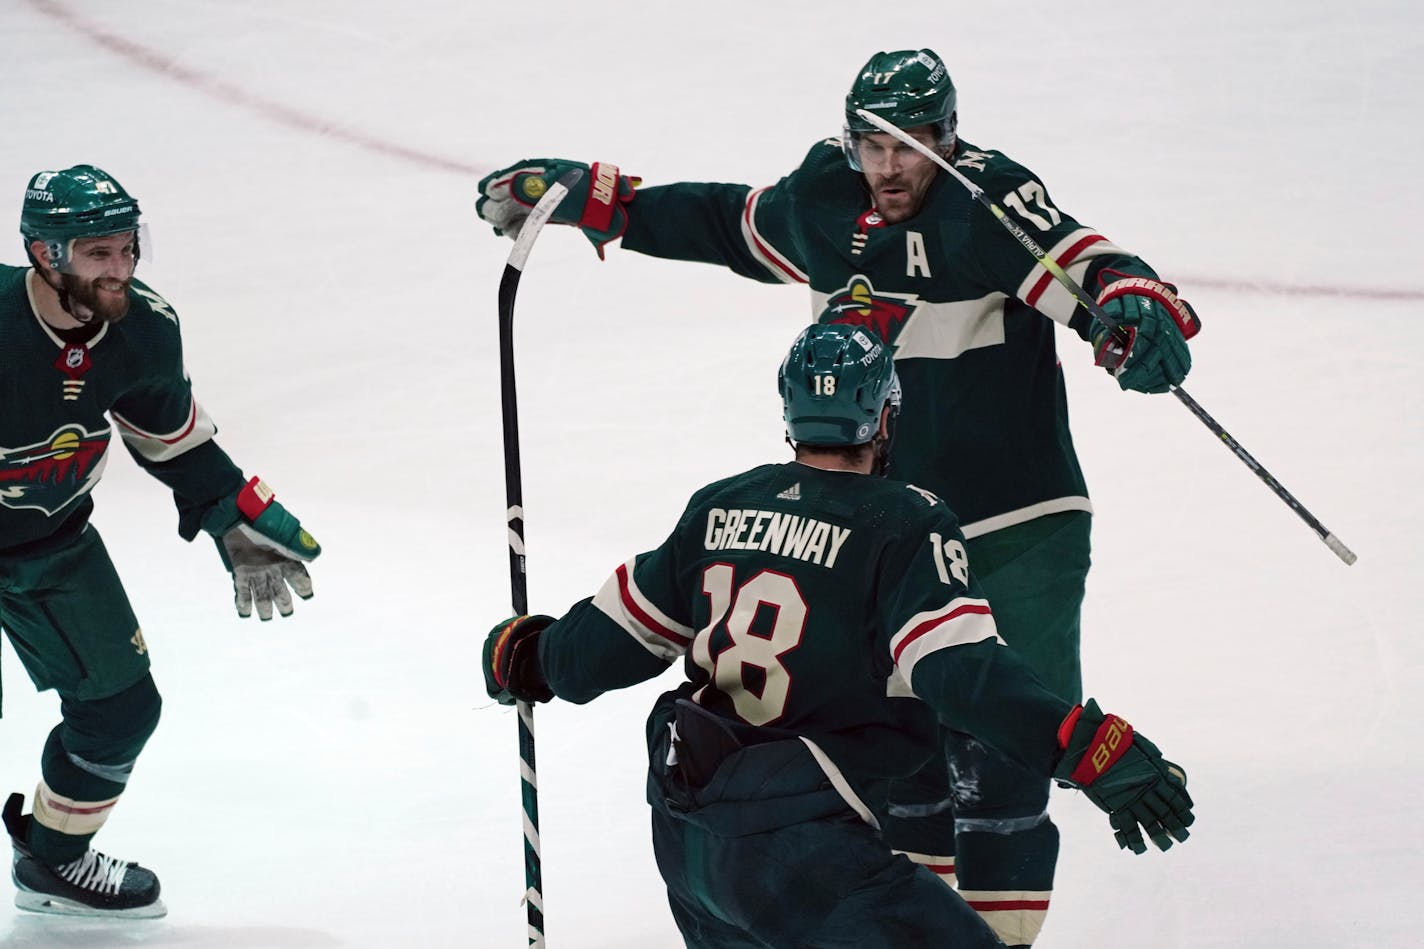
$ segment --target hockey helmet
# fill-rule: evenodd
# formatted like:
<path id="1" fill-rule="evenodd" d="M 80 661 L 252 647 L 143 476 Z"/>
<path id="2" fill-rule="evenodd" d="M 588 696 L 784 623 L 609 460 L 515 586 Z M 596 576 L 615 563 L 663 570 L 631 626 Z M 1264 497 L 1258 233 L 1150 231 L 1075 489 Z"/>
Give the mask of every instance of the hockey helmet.
<path id="1" fill-rule="evenodd" d="M 848 161 L 854 170 L 861 171 L 857 141 L 857 135 L 880 130 L 857 114 L 857 109 L 871 112 L 902 130 L 933 125 L 939 147 L 952 146 L 957 125 L 957 94 L 943 60 L 930 49 L 877 52 L 863 67 L 846 97 L 842 144 Z"/>
<path id="2" fill-rule="evenodd" d="M 45 243 L 51 265 L 57 270 L 66 270 L 73 241 L 80 238 L 100 237 L 140 230 L 141 225 L 139 205 L 112 176 L 92 165 L 83 164 L 57 171 L 42 171 L 33 176 L 26 188 L 20 221 L 20 231 L 28 246 L 35 239 Z"/>
<path id="3" fill-rule="evenodd" d="M 900 407 L 900 387 L 891 349 L 866 328 L 845 324 L 812 324 L 799 335 L 782 364 L 778 376 L 778 387 L 782 398 L 787 432 L 793 444 L 820 446 L 862 445 L 873 441 L 879 433 L 882 409 L 890 403 L 892 422 Z"/>

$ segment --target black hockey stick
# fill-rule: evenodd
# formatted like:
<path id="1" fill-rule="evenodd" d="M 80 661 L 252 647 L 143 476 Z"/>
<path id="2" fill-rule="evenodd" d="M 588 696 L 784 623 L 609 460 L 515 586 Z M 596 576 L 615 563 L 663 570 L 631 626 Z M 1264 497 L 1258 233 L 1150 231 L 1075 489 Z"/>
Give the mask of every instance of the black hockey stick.
<path id="1" fill-rule="evenodd" d="M 1114 330 L 1114 336 L 1123 347 L 1128 343 L 1119 322 L 1108 316 L 1091 296 L 976 184 L 955 168 L 939 154 L 894 125 L 867 110 L 859 109 L 857 115 L 886 133 L 911 146 L 947 171 L 1009 231 L 1019 242 L 1093 317 Z M 1189 395 L 1181 387 L 1172 386 L 1171 391 L 1183 404 L 1319 536 L 1322 541 L 1347 565 L 1355 563 L 1356 555 L 1329 531 L 1244 448 Z"/>
<path id="2" fill-rule="evenodd" d="M 525 221 L 508 258 L 499 286 L 498 301 L 502 412 L 512 606 L 516 615 L 528 613 L 528 603 L 515 373 L 512 335 L 515 298 L 524 266 L 537 235 L 557 205 L 583 174 L 582 169 L 572 169 L 550 186 Z M 533 708 L 531 704 L 520 700 L 516 705 L 521 766 L 521 793 L 524 816 L 525 902 L 527 911 L 529 948 L 542 949 L 545 945 Z"/>

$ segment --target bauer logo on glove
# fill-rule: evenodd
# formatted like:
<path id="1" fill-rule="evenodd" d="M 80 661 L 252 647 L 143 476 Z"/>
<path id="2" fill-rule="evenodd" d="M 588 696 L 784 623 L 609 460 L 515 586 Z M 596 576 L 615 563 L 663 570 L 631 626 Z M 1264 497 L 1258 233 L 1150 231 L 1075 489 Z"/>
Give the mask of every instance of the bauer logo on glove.
<path id="1" fill-rule="evenodd" d="M 569 190 L 549 219 L 554 223 L 577 226 L 594 245 L 602 260 L 605 245 L 621 237 L 628 224 L 627 206 L 632 202 L 641 179 L 623 175 L 617 165 L 602 163 L 587 164 L 560 159 L 530 159 L 496 171 L 480 180 L 476 211 L 482 219 L 493 226 L 497 234 L 516 239 L 532 208 L 547 191 L 551 183 L 573 169 L 580 169 L 585 173 Z"/>

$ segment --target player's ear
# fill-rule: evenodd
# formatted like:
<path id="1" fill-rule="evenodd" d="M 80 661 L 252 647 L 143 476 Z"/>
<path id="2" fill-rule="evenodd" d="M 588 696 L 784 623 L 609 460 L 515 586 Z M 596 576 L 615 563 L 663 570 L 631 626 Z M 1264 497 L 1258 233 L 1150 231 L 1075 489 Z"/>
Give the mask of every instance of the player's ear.
<path id="1" fill-rule="evenodd" d="M 31 241 L 28 248 L 32 257 L 37 265 L 42 265 L 47 269 L 54 269 L 49 257 L 49 252 L 45 241 L 37 239 Z"/>

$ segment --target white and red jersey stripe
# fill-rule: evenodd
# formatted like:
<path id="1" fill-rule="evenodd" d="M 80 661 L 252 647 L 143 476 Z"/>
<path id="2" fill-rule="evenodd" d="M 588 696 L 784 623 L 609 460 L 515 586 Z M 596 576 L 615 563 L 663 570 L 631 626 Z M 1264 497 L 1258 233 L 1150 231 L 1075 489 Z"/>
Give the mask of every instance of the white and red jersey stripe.
<path id="1" fill-rule="evenodd" d="M 169 433 L 157 433 L 146 431 L 114 411 L 110 413 L 119 427 L 121 435 L 126 444 L 148 461 L 161 462 L 169 460 L 211 439 L 216 433 L 216 425 L 196 401 L 191 399 L 188 417 L 182 425 Z"/>
<path id="2" fill-rule="evenodd" d="M 641 645 L 655 656 L 670 662 L 684 654 L 692 641 L 695 630 L 670 618 L 638 588 L 635 577 L 636 557 L 619 566 L 593 598 L 592 604 L 611 619 Z"/>
<path id="3" fill-rule="evenodd" d="M 890 648 L 892 659 L 905 683 L 913 683 L 913 667 L 923 657 L 938 650 L 992 639 L 1001 643 L 988 601 L 980 598 L 962 596 L 956 597 L 940 608 L 919 613 L 910 618 L 890 639 Z"/>
<path id="4" fill-rule="evenodd" d="M 1123 255 L 1128 253 L 1092 228 L 1081 227 L 1068 234 L 1048 249 L 1047 256 L 1057 263 L 1077 284 L 1082 285 L 1089 264 L 1093 258 L 1109 255 Z M 1034 263 L 1016 292 L 1016 296 L 1025 303 L 1059 323 L 1066 325 L 1079 305 L 1071 293 L 1044 267 Z"/>
<path id="5" fill-rule="evenodd" d="M 809 283 L 809 276 L 783 253 L 776 249 L 769 239 L 758 228 L 756 222 L 757 205 L 761 196 L 768 188 L 764 187 L 751 192 L 746 201 L 741 220 L 742 233 L 748 248 L 758 261 L 771 273 L 785 283 Z"/>

